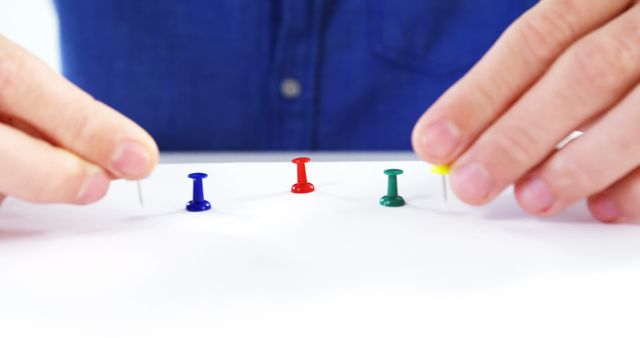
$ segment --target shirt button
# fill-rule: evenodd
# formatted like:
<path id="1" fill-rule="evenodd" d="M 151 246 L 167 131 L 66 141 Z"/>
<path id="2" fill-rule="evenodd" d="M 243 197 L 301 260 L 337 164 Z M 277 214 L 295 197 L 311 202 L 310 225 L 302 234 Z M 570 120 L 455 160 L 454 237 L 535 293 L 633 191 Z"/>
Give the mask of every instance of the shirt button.
<path id="1" fill-rule="evenodd" d="M 283 97 L 287 99 L 293 100 L 298 98 L 302 92 L 302 88 L 301 84 L 297 79 L 291 78 L 286 78 L 281 82 L 280 87 L 280 92 Z"/>

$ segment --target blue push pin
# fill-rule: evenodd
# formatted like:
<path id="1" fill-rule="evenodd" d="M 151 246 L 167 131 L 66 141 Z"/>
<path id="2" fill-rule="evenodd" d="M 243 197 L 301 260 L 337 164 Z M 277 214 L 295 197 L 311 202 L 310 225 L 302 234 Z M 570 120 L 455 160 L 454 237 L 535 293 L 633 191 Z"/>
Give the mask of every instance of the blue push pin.
<path id="1" fill-rule="evenodd" d="M 187 176 L 193 180 L 193 200 L 188 203 L 186 207 L 186 211 L 194 212 L 205 211 L 211 209 L 211 204 L 204 199 L 203 186 L 202 180 L 208 176 L 207 174 L 203 173 L 192 173 Z"/>

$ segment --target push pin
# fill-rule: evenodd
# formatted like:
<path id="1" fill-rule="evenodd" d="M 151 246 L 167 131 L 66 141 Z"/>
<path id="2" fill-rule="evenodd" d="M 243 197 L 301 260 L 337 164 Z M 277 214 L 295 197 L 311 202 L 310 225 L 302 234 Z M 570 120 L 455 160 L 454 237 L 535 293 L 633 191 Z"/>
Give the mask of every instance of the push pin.
<path id="1" fill-rule="evenodd" d="M 311 161 L 311 159 L 307 157 L 302 157 L 291 160 L 293 164 L 294 162 L 297 166 L 297 182 L 292 186 L 291 191 L 298 194 L 307 193 L 313 192 L 315 189 L 313 184 L 307 181 L 306 171 L 305 164 L 306 163 Z"/>
<path id="2" fill-rule="evenodd" d="M 398 191 L 397 176 L 403 173 L 403 171 L 399 169 L 388 169 L 384 171 L 384 174 L 388 176 L 388 188 L 387 195 L 383 196 L 380 200 L 380 205 L 388 207 L 399 207 L 405 205 L 405 201 L 402 197 L 398 195 Z"/>
<path id="3" fill-rule="evenodd" d="M 450 165 L 434 165 L 432 168 L 431 172 L 434 174 L 440 175 L 442 177 L 442 181 L 443 199 L 446 204 L 447 201 L 447 190 L 448 192 L 447 185 L 447 181 L 446 176 L 449 174 L 450 170 Z"/>
<path id="4" fill-rule="evenodd" d="M 203 186 L 203 179 L 207 177 L 208 175 L 204 173 L 192 173 L 187 176 L 193 180 L 193 200 L 189 201 L 186 207 L 187 211 L 195 212 L 204 211 L 211 209 L 211 204 L 204 199 Z"/>

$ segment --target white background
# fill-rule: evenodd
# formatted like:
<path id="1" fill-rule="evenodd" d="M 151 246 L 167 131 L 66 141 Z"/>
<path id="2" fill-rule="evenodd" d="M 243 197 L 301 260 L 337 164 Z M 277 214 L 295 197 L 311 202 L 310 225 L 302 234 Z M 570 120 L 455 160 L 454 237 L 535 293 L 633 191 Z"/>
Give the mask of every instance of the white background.
<path id="1" fill-rule="evenodd" d="M 420 162 L 310 162 L 307 167 L 309 181 L 317 187 L 312 194 L 296 195 L 288 192 L 296 177 L 293 163 L 243 163 L 162 165 L 142 185 L 146 202 L 140 207 L 133 182 L 116 181 L 103 201 L 89 206 L 33 205 L 9 198 L 0 211 L 0 334 L 2 338 L 76 338 L 273 337 L 281 338 L 348 337 L 519 337 L 640 337 L 638 314 L 640 275 L 640 227 L 633 225 L 605 226 L 592 221 L 583 203 L 554 218 L 537 219 L 521 212 L 510 191 L 483 209 L 466 206 L 453 198 L 443 203 L 440 177 L 430 174 L 428 165 Z M 198 170 L 209 174 L 203 188 L 214 209 L 203 213 L 188 213 L 184 209 L 192 190 L 187 174 Z M 407 205 L 400 208 L 384 208 L 377 203 L 388 187 L 383 170 L 395 167 L 405 170 L 398 183 Z"/>
<path id="2" fill-rule="evenodd" d="M 49 66 L 58 71 L 60 70 L 60 60 L 57 19 L 52 0 L 0 0 L 0 33 L 6 37 L 17 43 L 32 53 L 44 60 Z"/>

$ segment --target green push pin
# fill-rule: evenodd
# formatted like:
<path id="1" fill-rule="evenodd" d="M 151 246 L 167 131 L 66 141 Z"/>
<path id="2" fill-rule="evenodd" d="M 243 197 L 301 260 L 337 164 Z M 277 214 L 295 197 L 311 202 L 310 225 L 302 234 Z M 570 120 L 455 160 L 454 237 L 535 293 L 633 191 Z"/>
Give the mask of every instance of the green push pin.
<path id="1" fill-rule="evenodd" d="M 405 201 L 402 197 L 398 195 L 397 176 L 403 173 L 403 171 L 399 169 L 388 169 L 384 171 L 384 175 L 388 175 L 388 188 L 387 195 L 383 196 L 380 200 L 380 205 L 388 207 L 399 207 L 405 205 Z"/>

